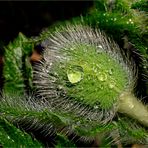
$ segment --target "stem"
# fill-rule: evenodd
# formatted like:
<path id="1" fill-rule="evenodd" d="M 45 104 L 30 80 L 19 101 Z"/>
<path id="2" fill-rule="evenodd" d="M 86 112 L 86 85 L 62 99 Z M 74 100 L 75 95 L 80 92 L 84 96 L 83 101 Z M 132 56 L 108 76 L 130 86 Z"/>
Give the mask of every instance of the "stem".
<path id="1" fill-rule="evenodd" d="M 148 108 L 133 95 L 132 93 L 128 92 L 124 92 L 119 98 L 119 102 L 118 111 L 121 113 L 125 113 L 132 117 L 133 118 L 138 120 L 139 122 L 148 127 Z"/>

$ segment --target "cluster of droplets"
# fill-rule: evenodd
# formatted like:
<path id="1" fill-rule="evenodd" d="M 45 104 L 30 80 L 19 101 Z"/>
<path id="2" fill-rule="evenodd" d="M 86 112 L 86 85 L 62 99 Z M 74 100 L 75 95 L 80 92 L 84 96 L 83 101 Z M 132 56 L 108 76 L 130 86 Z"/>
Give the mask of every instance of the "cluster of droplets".
<path id="1" fill-rule="evenodd" d="M 135 23 L 131 20 L 133 19 L 129 19 L 127 22 L 127 24 L 133 24 Z"/>

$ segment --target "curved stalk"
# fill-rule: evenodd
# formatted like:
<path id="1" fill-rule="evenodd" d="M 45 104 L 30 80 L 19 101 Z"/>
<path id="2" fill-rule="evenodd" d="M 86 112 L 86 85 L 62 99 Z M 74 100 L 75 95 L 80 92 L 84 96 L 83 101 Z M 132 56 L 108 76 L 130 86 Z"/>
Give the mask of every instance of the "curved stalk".
<path id="1" fill-rule="evenodd" d="M 118 110 L 120 113 L 124 113 L 127 114 L 131 117 L 138 120 L 139 122 L 148 127 L 148 108 L 140 101 L 130 92 L 124 92 L 123 94 L 122 92 L 122 96 L 121 94 L 119 98 L 119 103 Z"/>

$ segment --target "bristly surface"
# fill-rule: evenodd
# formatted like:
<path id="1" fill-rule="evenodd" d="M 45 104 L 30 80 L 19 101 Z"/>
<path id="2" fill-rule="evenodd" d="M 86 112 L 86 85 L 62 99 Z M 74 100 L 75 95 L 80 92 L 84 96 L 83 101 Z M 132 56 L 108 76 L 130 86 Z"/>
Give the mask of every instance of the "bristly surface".
<path id="1" fill-rule="evenodd" d="M 39 97 L 47 99 L 50 105 L 52 111 L 57 111 L 71 115 L 81 117 L 102 123 L 106 123 L 111 120 L 114 116 L 116 111 L 116 105 L 118 101 L 118 98 L 125 90 L 132 91 L 135 84 L 136 78 L 136 70 L 134 62 L 129 58 L 127 53 L 126 55 L 111 39 L 107 38 L 105 34 L 100 32 L 97 28 L 94 30 L 87 26 L 77 25 L 67 25 L 52 33 L 49 36 L 42 44 L 45 49 L 43 55 L 43 60 L 35 66 L 34 70 L 34 83 L 37 89 L 37 93 Z"/>
<path id="2" fill-rule="evenodd" d="M 133 120 L 129 118 L 125 117 L 120 117 L 116 119 L 118 120 L 113 119 L 113 121 L 106 124 L 101 124 L 98 122 L 81 118 L 66 114 L 56 111 L 53 112 L 49 103 L 48 100 L 42 99 L 36 100 L 33 96 L 31 97 L 23 96 L 25 97 L 5 96 L 4 94 L 0 104 L 0 108 L 1 118 L 5 119 L 19 127 L 24 130 L 30 133 L 37 134 L 37 136 L 42 135 L 45 139 L 49 139 L 45 142 L 56 144 L 56 141 L 53 140 L 57 138 L 57 135 L 61 135 L 70 138 L 68 139 L 75 142 L 82 141 L 86 143 L 91 143 L 97 134 L 100 138 L 102 146 L 106 146 L 115 145 L 120 142 L 124 145 L 135 143 L 144 144 L 148 142 L 147 140 L 148 134 L 146 130 L 139 124 Z"/>

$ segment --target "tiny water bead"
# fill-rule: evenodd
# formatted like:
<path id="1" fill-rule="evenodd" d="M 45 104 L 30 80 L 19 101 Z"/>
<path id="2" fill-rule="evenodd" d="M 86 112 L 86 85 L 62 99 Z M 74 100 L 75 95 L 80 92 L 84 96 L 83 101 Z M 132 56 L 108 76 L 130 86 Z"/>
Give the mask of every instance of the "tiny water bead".
<path id="1" fill-rule="evenodd" d="M 69 81 L 73 84 L 78 82 L 81 81 L 82 77 L 83 79 L 83 68 L 79 66 L 75 65 L 73 66 L 68 70 L 67 71 L 67 76 Z"/>
<path id="2" fill-rule="evenodd" d="M 95 104 L 94 109 L 98 109 L 100 107 L 96 105 Z"/>
<path id="3" fill-rule="evenodd" d="M 108 74 L 99 72 L 98 75 L 98 77 L 99 81 L 103 81 L 102 82 L 107 80 L 107 75 Z"/>
<path id="4" fill-rule="evenodd" d="M 116 83 L 113 81 L 109 83 L 109 88 L 111 88 L 111 89 L 115 87 Z"/>

